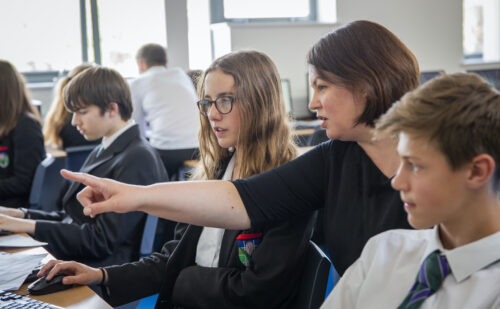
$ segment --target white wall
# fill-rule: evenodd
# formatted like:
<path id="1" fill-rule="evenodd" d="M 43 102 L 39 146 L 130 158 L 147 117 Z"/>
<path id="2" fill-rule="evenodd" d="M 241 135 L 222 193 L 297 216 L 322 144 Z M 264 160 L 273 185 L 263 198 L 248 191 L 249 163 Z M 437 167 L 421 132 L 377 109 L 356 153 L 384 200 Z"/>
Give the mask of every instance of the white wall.
<path id="1" fill-rule="evenodd" d="M 421 71 L 445 70 L 448 74 L 465 70 L 461 67 L 462 59 L 462 0 L 346 0 L 337 0 L 337 19 L 339 23 L 344 24 L 356 20 L 365 19 L 382 24 L 398 36 L 416 56 L 419 62 Z"/>
<path id="2" fill-rule="evenodd" d="M 282 78 L 289 79 L 291 84 L 293 109 L 296 116 L 301 117 L 308 115 L 307 106 L 307 93 L 308 83 L 306 76 L 308 69 L 305 58 L 307 53 L 311 46 L 325 34 L 334 29 L 334 24 L 329 24 L 307 23 L 308 24 L 284 23 L 272 24 L 268 23 L 262 24 L 234 24 L 229 24 L 229 31 L 222 24 L 214 25 L 212 29 L 216 32 L 225 29 L 230 37 L 224 44 L 230 44 L 231 50 L 254 49 L 264 52 L 274 61 Z M 214 37 L 218 37 L 217 33 L 214 33 Z M 216 45 L 215 50 L 219 50 Z"/>
<path id="3" fill-rule="evenodd" d="M 340 25 L 356 20 L 365 19 L 382 24 L 394 33 L 405 43 L 418 59 L 421 71 L 436 71 L 443 70 L 449 73 L 464 71 L 462 64 L 462 1 L 456 0 L 337 0 L 337 20 Z M 287 78 L 291 81 L 293 105 L 298 116 L 305 115 L 307 111 L 307 89 L 305 56 L 310 47 L 324 34 L 334 29 L 334 24 L 233 24 L 228 24 L 229 30 L 223 25 L 213 25 L 212 28 L 218 40 L 223 41 L 219 35 L 222 29 L 227 32 L 228 40 L 222 44 L 229 44 L 231 50 L 250 49 L 256 49 L 264 52 L 270 56 L 276 64 L 282 78 Z M 220 47 L 221 41 L 215 47 L 216 52 Z"/>

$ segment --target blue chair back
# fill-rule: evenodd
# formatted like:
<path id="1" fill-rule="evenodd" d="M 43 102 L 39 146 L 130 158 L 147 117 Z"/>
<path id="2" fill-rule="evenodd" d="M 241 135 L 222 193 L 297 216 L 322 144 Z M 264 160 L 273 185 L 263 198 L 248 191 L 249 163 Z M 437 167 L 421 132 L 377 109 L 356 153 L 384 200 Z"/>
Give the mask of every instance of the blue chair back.
<path id="1" fill-rule="evenodd" d="M 146 220 L 141 241 L 140 250 L 140 257 L 142 257 L 149 256 L 153 251 L 154 242 L 156 233 L 156 230 L 158 222 L 158 217 L 151 215 L 148 214 Z"/>
<path id="2" fill-rule="evenodd" d="M 66 153 L 66 169 L 73 171 L 79 171 L 81 167 L 87 158 L 90 153 L 98 144 L 92 144 L 90 145 L 85 145 L 79 146 L 69 147 L 65 149 Z"/>
<path id="3" fill-rule="evenodd" d="M 29 203 L 31 209 L 39 209 L 49 211 L 60 210 L 58 202 L 61 194 L 61 191 L 64 187 L 64 180 L 60 174 L 60 170 L 65 167 L 65 162 L 63 158 L 55 158 L 51 155 L 47 154 L 46 158 L 39 164 L 35 172 L 30 193 Z"/>
<path id="4" fill-rule="evenodd" d="M 314 242 L 310 241 L 306 259 L 306 263 L 301 280 L 299 284 L 299 289 L 297 297 L 293 307 L 295 308 L 308 309 L 316 309 L 320 307 L 325 298 L 325 293 L 326 291 L 331 263 L 328 257 L 323 252 Z"/>

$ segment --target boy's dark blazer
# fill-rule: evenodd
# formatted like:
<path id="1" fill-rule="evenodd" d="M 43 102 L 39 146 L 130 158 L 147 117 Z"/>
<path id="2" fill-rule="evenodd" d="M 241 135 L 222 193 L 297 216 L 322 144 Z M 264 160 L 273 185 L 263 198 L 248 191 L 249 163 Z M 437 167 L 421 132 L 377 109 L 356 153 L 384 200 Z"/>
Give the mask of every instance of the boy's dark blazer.
<path id="1" fill-rule="evenodd" d="M 34 238 L 48 243 L 46 249 L 58 259 L 73 259 L 94 266 L 101 266 L 125 263 L 137 259 L 139 255 L 139 248 L 146 215 L 140 212 L 121 214 L 111 212 L 97 215 L 94 219 L 84 215 L 83 208 L 76 198 L 77 193 L 83 189 L 84 185 L 73 182 L 69 187 L 62 200 L 63 211 L 58 212 L 28 211 L 32 219 L 37 219 Z M 100 177 L 108 178 L 127 183 L 141 185 L 147 185 L 168 180 L 162 161 L 157 153 L 140 135 L 138 126 L 134 125 L 121 134 L 109 147 L 100 153 L 102 145 L 97 146 L 89 155 L 80 171 Z"/>
<path id="2" fill-rule="evenodd" d="M 198 241 L 203 227 L 181 223 L 177 225 L 175 239 L 163 245 L 162 253 L 156 253 L 137 262 L 106 268 L 109 275 L 109 295 L 104 293 L 106 300 L 112 305 L 121 305 L 159 292 L 156 308 L 176 308 L 175 304 L 181 303 L 187 308 L 289 308 L 293 303 L 305 260 L 305 255 L 312 228 L 312 216 L 306 216 L 262 230 L 265 239 L 254 252 L 253 258 L 255 263 L 253 271 L 246 271 L 238 256 L 237 235 L 245 231 L 226 230 L 222 241 L 218 268 L 197 267 L 195 260 Z M 251 297 L 243 293 L 254 290 Z"/>

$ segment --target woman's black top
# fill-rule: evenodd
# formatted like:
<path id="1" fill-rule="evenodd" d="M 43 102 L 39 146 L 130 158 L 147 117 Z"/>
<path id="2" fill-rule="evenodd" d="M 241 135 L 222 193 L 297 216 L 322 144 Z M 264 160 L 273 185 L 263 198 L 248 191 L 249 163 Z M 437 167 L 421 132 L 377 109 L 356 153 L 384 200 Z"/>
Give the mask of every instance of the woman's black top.
<path id="1" fill-rule="evenodd" d="M 35 172 L 39 164 L 45 158 L 45 153 L 44 142 L 40 123 L 36 120 L 27 115 L 22 115 L 19 120 L 15 128 L 10 131 L 6 136 L 0 138 L 0 205 L 12 207 L 29 207 L 29 197 L 32 183 Z"/>
<path id="2" fill-rule="evenodd" d="M 277 168 L 254 177 L 233 181 L 242 199 L 254 228 L 270 222 L 279 222 L 324 207 L 322 217 L 323 233 L 332 261 L 340 275 L 360 256 L 362 249 L 369 238 L 386 230 L 398 228 L 411 228 L 407 221 L 407 216 L 398 192 L 391 187 L 390 181 L 374 164 L 359 145 L 354 142 L 328 141 L 318 146 L 294 160 Z"/>

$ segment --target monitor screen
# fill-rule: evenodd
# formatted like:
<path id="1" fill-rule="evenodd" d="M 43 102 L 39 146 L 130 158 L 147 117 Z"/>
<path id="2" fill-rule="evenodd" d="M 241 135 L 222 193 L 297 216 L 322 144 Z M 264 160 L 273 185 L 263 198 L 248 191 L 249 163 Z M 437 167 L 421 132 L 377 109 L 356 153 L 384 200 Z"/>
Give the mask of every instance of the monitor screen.
<path id="1" fill-rule="evenodd" d="M 500 90 L 500 69 L 484 69 L 482 70 L 469 70 L 466 72 L 471 73 L 475 73 L 479 75 L 485 79 L 493 86 L 498 90 Z"/>
<path id="2" fill-rule="evenodd" d="M 420 75 L 420 84 L 423 84 L 433 78 L 438 76 L 443 73 L 445 72 L 443 71 L 429 71 L 425 72 L 421 72 Z"/>

